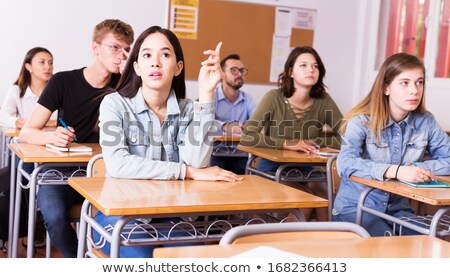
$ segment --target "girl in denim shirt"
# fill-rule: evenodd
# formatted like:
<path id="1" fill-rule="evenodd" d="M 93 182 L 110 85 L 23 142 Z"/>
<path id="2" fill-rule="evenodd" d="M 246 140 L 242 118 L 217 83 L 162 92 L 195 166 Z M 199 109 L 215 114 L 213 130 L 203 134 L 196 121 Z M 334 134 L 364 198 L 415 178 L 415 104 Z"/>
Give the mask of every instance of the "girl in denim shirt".
<path id="1" fill-rule="evenodd" d="M 207 143 L 209 132 L 214 122 L 214 89 L 220 80 L 221 72 L 219 62 L 220 42 L 215 50 L 203 51 L 208 57 L 202 64 L 199 75 L 199 103 L 185 98 L 184 60 L 181 46 L 176 36 L 169 30 L 155 25 L 144 31 L 136 41 L 126 64 L 117 88 L 117 92 L 105 96 L 100 107 L 100 141 L 108 175 L 117 178 L 150 179 L 168 180 L 173 179 L 220 180 L 229 181 L 237 181 L 243 179 L 232 172 L 216 167 L 208 167 L 213 145 Z M 121 247 L 120 257 L 152 257 L 153 246 Z M 107 217 L 98 211 L 95 219 L 104 227 L 115 224 L 120 217 Z M 134 224 L 165 222 L 179 222 L 179 218 L 140 219 L 129 222 Z M 109 254 L 109 243 L 102 249 Z M 131 238 L 145 237 L 150 235 L 135 235 Z M 96 242 L 100 235 L 95 234 Z M 178 236 L 184 234 L 179 232 Z"/>
<path id="2" fill-rule="evenodd" d="M 345 116 L 342 128 L 343 133 L 341 149 L 337 162 L 338 172 L 342 179 L 340 187 L 334 203 L 333 219 L 339 221 L 356 222 L 357 203 L 360 195 L 366 186 L 350 180 L 350 176 L 354 176 L 382 181 L 386 179 L 397 179 L 412 182 L 426 182 L 436 178 L 435 175 L 450 175 L 450 143 L 449 136 L 443 131 L 430 112 L 426 110 L 424 102 L 425 68 L 423 64 L 417 57 L 403 53 L 399 53 L 388 58 L 381 67 L 369 94 Z M 398 218 L 403 217 L 414 217 L 414 212 L 406 198 L 377 189 L 370 192 L 364 204 L 371 208 Z M 367 229 L 372 236 L 381 236 L 393 234 L 392 223 L 373 215 L 363 213 L 362 226 Z M 403 227 L 402 234 L 415 234 L 416 232 Z M 429 155 L 430 159 L 424 160 L 425 153 Z"/>

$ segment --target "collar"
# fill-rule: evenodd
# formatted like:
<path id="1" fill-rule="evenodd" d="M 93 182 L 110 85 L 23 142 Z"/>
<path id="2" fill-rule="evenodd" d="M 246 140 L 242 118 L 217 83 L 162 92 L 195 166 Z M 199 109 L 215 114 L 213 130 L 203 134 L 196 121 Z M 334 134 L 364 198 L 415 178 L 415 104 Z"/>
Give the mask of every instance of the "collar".
<path id="1" fill-rule="evenodd" d="M 414 112 L 410 112 L 403 120 L 398 123 L 398 125 L 404 125 L 408 126 L 412 129 L 415 129 L 414 118 L 415 118 L 415 114 Z M 386 128 L 387 128 L 394 124 L 396 122 L 390 117 L 389 116 L 388 122 L 386 126 Z"/>
<path id="2" fill-rule="evenodd" d="M 226 96 L 224 95 L 223 88 L 221 83 L 219 83 L 215 90 L 215 93 L 217 96 L 218 101 L 226 99 Z M 238 94 L 239 94 L 235 102 L 233 103 L 237 103 L 242 100 L 243 100 L 243 92 L 240 90 L 238 90 Z"/>
<path id="3" fill-rule="evenodd" d="M 180 114 L 180 110 L 176 96 L 174 91 L 172 90 L 169 95 L 167 102 L 167 115 L 176 114 Z M 145 111 L 148 111 L 149 109 L 147 105 L 143 96 L 142 90 L 140 87 L 134 99 L 134 103 L 135 109 L 137 113 L 141 113 Z"/>
<path id="4" fill-rule="evenodd" d="M 25 100 L 25 98 L 38 99 L 39 97 L 35 94 L 34 93 L 29 86 L 28 86 L 23 97 Z"/>

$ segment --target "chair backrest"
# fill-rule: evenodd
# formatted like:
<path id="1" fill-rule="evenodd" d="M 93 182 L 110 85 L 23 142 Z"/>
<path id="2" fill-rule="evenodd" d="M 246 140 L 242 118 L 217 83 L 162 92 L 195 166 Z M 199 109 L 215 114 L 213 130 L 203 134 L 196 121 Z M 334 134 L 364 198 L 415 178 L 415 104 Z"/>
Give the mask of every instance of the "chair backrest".
<path id="1" fill-rule="evenodd" d="M 87 177 L 105 177 L 106 175 L 106 166 L 103 158 L 103 154 L 99 154 L 91 158 L 87 166 Z"/>
<path id="2" fill-rule="evenodd" d="M 332 216 L 332 212 L 334 201 L 334 199 L 338 191 L 340 185 L 341 179 L 339 175 L 338 176 L 337 165 L 337 156 L 333 156 L 328 159 L 326 169 L 327 177 L 327 181 L 328 203 L 329 201 L 328 208 L 328 218 L 331 222 Z"/>
<path id="3" fill-rule="evenodd" d="M 354 223 L 344 222 L 297 222 L 293 223 L 282 223 L 258 224 L 234 227 L 226 232 L 220 241 L 220 245 L 240 243 L 248 243 L 286 241 L 313 239 L 324 239 L 363 238 L 370 237 L 370 234 L 362 227 Z"/>

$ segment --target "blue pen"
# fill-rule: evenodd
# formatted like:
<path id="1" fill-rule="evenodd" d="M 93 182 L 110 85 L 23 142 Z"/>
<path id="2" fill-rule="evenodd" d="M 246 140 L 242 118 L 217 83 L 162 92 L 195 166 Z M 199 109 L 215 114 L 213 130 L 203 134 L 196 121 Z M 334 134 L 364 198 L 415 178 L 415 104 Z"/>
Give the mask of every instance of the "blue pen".
<path id="1" fill-rule="evenodd" d="M 62 118 L 59 118 L 59 120 L 62 125 L 66 130 L 70 131 L 69 127 L 68 126 Z M 79 142 L 78 141 L 76 137 L 75 135 L 74 140 L 75 142 Z"/>

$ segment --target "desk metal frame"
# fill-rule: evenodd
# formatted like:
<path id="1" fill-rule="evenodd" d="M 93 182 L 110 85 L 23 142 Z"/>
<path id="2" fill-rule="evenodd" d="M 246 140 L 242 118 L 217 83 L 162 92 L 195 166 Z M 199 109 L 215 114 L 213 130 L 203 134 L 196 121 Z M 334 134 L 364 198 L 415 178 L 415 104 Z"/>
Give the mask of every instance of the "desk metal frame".
<path id="1" fill-rule="evenodd" d="M 369 213 L 381 218 L 392 222 L 401 226 L 403 226 L 420 233 L 429 235 L 434 237 L 439 236 L 446 236 L 450 235 L 450 227 L 448 224 L 444 224 L 440 222 L 444 215 L 450 212 L 450 206 L 446 206 L 441 208 L 431 217 L 431 221 L 429 225 L 422 223 L 418 223 L 416 224 L 408 218 L 397 218 L 376 210 L 375 210 L 364 205 L 365 200 L 369 194 L 371 192 L 376 189 L 385 190 L 388 188 L 374 188 L 372 183 L 368 180 L 356 177 L 351 177 L 352 180 L 363 184 L 368 186 L 361 194 L 358 201 L 357 211 L 356 218 L 356 223 L 360 225 L 362 222 L 363 212 Z M 407 198 L 413 197 L 405 194 L 401 194 L 402 192 L 398 190 L 388 191 L 392 194 L 397 194 Z M 419 201 L 427 203 L 425 199 L 413 198 Z M 448 229 L 442 229 L 438 230 L 439 226 L 446 226 Z M 450 190 L 450 189 L 436 189 L 439 190 Z M 394 182 L 399 183 L 396 181 L 389 181 Z"/>

